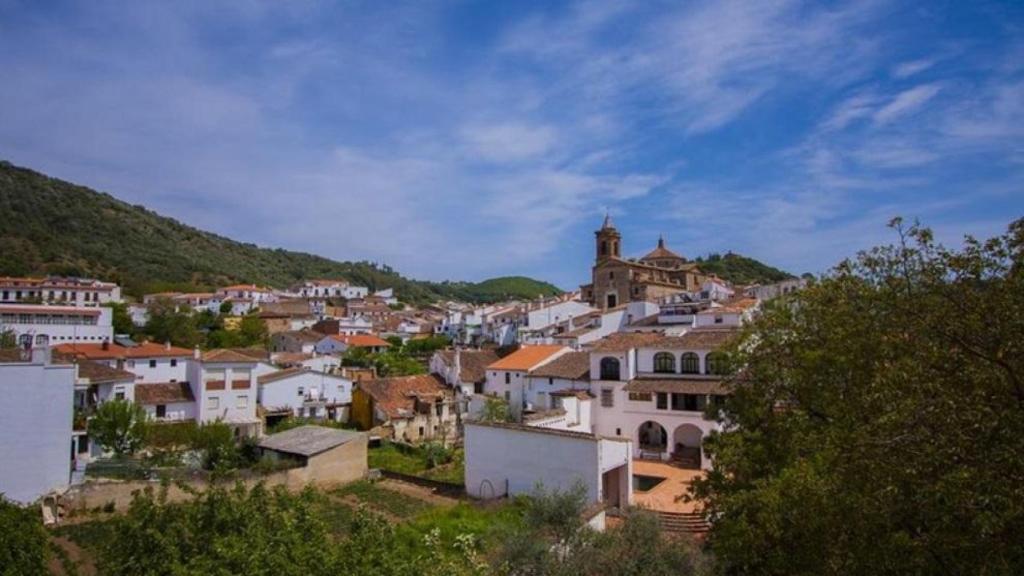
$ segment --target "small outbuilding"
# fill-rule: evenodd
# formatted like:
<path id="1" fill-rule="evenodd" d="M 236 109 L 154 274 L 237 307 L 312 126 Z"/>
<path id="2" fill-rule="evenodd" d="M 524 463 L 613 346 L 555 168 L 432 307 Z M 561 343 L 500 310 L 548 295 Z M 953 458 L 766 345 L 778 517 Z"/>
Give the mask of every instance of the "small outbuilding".
<path id="1" fill-rule="evenodd" d="M 259 444 L 262 454 L 278 461 L 295 463 L 296 467 L 289 471 L 289 486 L 298 483 L 327 487 L 340 485 L 364 478 L 368 473 L 367 450 L 367 435 L 361 432 L 311 425 L 306 425 L 265 437 Z"/>

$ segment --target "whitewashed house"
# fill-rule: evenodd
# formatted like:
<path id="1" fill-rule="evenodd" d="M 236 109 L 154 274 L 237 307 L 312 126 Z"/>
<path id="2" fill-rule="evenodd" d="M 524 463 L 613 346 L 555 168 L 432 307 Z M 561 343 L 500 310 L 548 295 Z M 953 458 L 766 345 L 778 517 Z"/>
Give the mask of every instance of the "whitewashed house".
<path id="1" fill-rule="evenodd" d="M 301 330 L 299 331 L 287 331 L 275 333 L 270 337 L 271 345 L 271 352 L 286 352 L 308 354 L 312 354 L 316 348 L 318 342 L 323 339 L 323 335 L 317 332 L 310 330 Z"/>
<path id="2" fill-rule="evenodd" d="M 235 428 L 239 434 L 249 436 L 259 436 L 261 432 L 261 421 L 256 414 L 258 387 L 254 370 L 259 362 L 257 359 L 231 350 L 220 349 L 210 351 L 200 356 L 198 349 L 195 354 L 195 362 L 190 363 L 189 378 L 196 404 L 196 417 L 199 423 L 221 421 Z"/>
<path id="3" fill-rule="evenodd" d="M 348 420 L 352 399 L 352 380 L 343 377 L 314 371 L 306 368 L 289 368 L 260 376 L 258 380 L 259 390 L 259 404 L 269 413 L 277 414 L 283 412 L 299 417 L 318 418 L 344 422 Z"/>
<path id="4" fill-rule="evenodd" d="M 467 493 L 473 498 L 488 499 L 531 493 L 540 482 L 546 489 L 567 491 L 581 485 L 584 489 L 587 503 L 624 509 L 632 503 L 632 448 L 629 438 L 612 438 L 588 433 L 524 424 L 488 423 L 468 420 L 465 424 L 465 484 Z"/>
<path id="5" fill-rule="evenodd" d="M 187 421 L 195 421 L 198 417 L 198 408 L 192 387 L 188 381 L 166 382 L 135 385 L 135 402 L 141 406 L 153 421 L 160 423 Z"/>
<path id="6" fill-rule="evenodd" d="M 518 416 L 527 406 L 523 393 L 530 372 L 572 351 L 569 347 L 554 345 L 527 345 L 487 366 L 484 394 L 503 398 L 509 402 L 510 409 L 514 415 Z"/>
<path id="7" fill-rule="evenodd" d="M 39 304 L 0 304 L 0 331 L 12 331 L 17 339 L 18 345 L 24 348 L 36 346 L 47 346 L 65 343 L 91 343 L 108 342 L 113 339 L 112 310 L 107 307 L 62 306 Z"/>
<path id="8" fill-rule="evenodd" d="M 34 348 L 31 355 L 21 350 L 0 350 L 0 398 L 4 399 L 0 404 L 0 464 L 0 492 L 13 501 L 28 504 L 52 491 L 67 488 L 71 478 L 73 449 L 72 438 L 73 407 L 75 383 L 75 365 L 69 364 L 53 363 L 46 348 Z"/>
<path id="9" fill-rule="evenodd" d="M 104 364 L 112 368 L 124 370 L 135 374 L 137 383 L 150 383 L 179 382 L 188 380 L 188 366 L 193 358 L 193 351 L 168 344 L 160 344 L 148 342 L 131 346 L 124 346 L 114 343 L 105 342 L 98 344 L 62 344 L 54 348 L 60 353 Z"/>
<path id="10" fill-rule="evenodd" d="M 379 353 L 386 350 L 391 346 L 388 342 L 372 334 L 357 334 L 355 335 L 331 335 L 320 338 L 315 344 L 314 349 L 316 353 L 325 355 L 342 354 L 353 348 L 360 348 L 365 350 L 370 353 Z"/>
<path id="11" fill-rule="evenodd" d="M 615 334 L 597 343 L 591 350 L 591 392 L 598 401 L 594 411 L 595 432 L 600 435 L 625 436 L 634 439 L 634 456 L 666 460 L 672 459 L 685 466 L 708 469 L 711 463 L 702 450 L 703 440 L 718 424 L 705 418 L 704 411 L 709 402 L 720 402 L 728 392 L 722 382 L 723 357 L 718 351 L 739 334 L 735 329 L 695 328 L 680 336 L 640 333 Z"/>
<path id="12" fill-rule="evenodd" d="M 121 289 L 117 284 L 93 279 L 51 276 L 44 278 L 0 277 L 0 304 L 37 304 L 41 303 L 68 306 L 98 307 L 105 304 L 122 302 Z"/>

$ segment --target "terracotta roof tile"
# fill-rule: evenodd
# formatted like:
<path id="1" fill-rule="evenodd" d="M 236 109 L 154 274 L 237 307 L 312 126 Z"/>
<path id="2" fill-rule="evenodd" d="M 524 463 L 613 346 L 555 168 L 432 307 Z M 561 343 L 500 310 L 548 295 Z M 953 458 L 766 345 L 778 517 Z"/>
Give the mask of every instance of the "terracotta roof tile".
<path id="1" fill-rule="evenodd" d="M 532 369 L 566 348 L 560 345 L 526 345 L 513 353 L 506 356 L 488 366 L 487 370 L 512 370 L 527 371 Z"/>
<path id="2" fill-rule="evenodd" d="M 570 352 L 560 356 L 530 372 L 531 376 L 566 379 L 573 380 L 589 380 L 590 368 L 590 356 L 589 352 Z"/>
<path id="3" fill-rule="evenodd" d="M 227 363 L 256 363 L 260 360 L 258 359 L 231 349 L 216 349 L 202 353 L 202 362 Z"/>
<path id="4" fill-rule="evenodd" d="M 135 402 L 139 404 L 148 405 L 193 402 L 195 401 L 191 388 L 187 382 L 136 384 L 134 390 Z"/>
<path id="5" fill-rule="evenodd" d="M 377 336 L 369 334 L 343 335 L 332 335 L 328 337 L 352 347 L 390 347 L 390 344 Z"/>
<path id="6" fill-rule="evenodd" d="M 442 379 L 435 374 L 398 377 L 377 379 L 360 382 L 356 386 L 372 397 L 374 402 L 375 406 L 387 414 L 389 418 L 409 418 L 414 414 L 417 397 L 449 397 L 451 392 Z"/>
<path id="7" fill-rule="evenodd" d="M 722 381 L 721 377 L 715 376 L 691 376 L 684 378 L 666 378 L 636 379 L 632 380 L 623 387 L 623 391 L 630 392 L 655 393 L 655 392 L 693 394 L 725 394 L 729 392 L 728 388 Z"/>
<path id="8" fill-rule="evenodd" d="M 114 368 L 100 363 L 87 360 L 78 361 L 78 379 L 87 380 L 89 384 L 107 383 L 114 382 L 135 382 L 136 376 L 134 373 Z"/>
<path id="9" fill-rule="evenodd" d="M 460 351 L 460 362 L 461 368 L 459 378 L 460 381 L 466 383 L 483 383 L 486 379 L 486 370 L 488 366 L 498 361 L 499 357 L 494 350 L 489 349 L 487 350 L 464 350 Z M 445 350 L 439 352 L 444 362 L 450 367 L 454 364 L 455 351 L 451 350 Z"/>
<path id="10" fill-rule="evenodd" d="M 62 353 L 93 360 L 165 357 L 189 357 L 193 355 L 192 350 L 150 342 L 148 342 L 129 347 L 111 343 L 105 349 L 102 343 L 93 344 L 73 343 L 60 344 L 54 347 L 55 350 Z"/>

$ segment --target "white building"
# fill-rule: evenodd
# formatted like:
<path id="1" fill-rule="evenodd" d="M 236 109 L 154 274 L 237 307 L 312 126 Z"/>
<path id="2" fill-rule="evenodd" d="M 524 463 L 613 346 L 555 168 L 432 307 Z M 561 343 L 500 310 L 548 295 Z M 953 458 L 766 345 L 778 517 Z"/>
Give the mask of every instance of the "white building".
<path id="1" fill-rule="evenodd" d="M 133 373 L 113 368 L 103 363 L 80 359 L 76 361 L 76 373 L 74 399 L 73 453 L 76 462 L 86 463 L 94 457 L 102 456 L 102 449 L 93 443 L 87 433 L 87 422 L 100 404 L 113 400 L 123 400 L 135 402 L 134 390 L 136 377 Z"/>
<path id="2" fill-rule="evenodd" d="M 434 353 L 429 364 L 429 371 L 442 377 L 448 386 L 452 387 L 456 392 L 457 397 L 470 396 L 474 394 L 483 394 L 487 375 L 487 366 L 499 360 L 497 354 L 492 350 L 469 350 L 457 349 L 455 350 L 442 350 Z"/>
<path id="3" fill-rule="evenodd" d="M 324 336 L 315 344 L 314 349 L 316 353 L 325 355 L 338 354 L 342 354 L 353 348 L 361 348 L 370 353 L 379 353 L 386 350 L 391 346 L 388 342 L 372 334 L 357 334 L 355 335 L 336 335 Z"/>
<path id="4" fill-rule="evenodd" d="M 55 348 L 58 352 L 104 364 L 114 369 L 124 370 L 135 374 L 137 383 L 170 383 L 188 381 L 188 366 L 193 358 L 193 351 L 183 348 L 149 342 L 130 346 L 125 346 L 105 342 L 98 344 L 62 344 Z"/>
<path id="5" fill-rule="evenodd" d="M 278 296 L 270 288 L 256 286 L 255 284 L 248 285 L 241 284 L 220 288 L 216 293 L 216 297 L 222 301 L 231 299 L 250 302 L 254 307 L 264 303 L 277 302 Z"/>
<path id="6" fill-rule="evenodd" d="M 501 397 L 510 402 L 510 409 L 514 415 L 519 415 L 526 406 L 521 392 L 527 384 L 528 374 L 532 371 L 564 354 L 571 352 L 571 348 L 555 345 L 528 345 L 487 366 L 484 394 L 491 396 Z"/>
<path id="7" fill-rule="evenodd" d="M 47 348 L 35 348 L 30 358 L 21 350 L 0 350 L 0 427 L 0 492 L 15 502 L 29 503 L 52 491 L 65 488 L 69 485 L 72 467 L 72 431 L 75 378 L 75 366 L 71 364 L 55 364 L 51 362 Z"/>
<path id="8" fill-rule="evenodd" d="M 258 381 L 259 390 L 258 395 L 259 404 L 269 413 L 277 413 L 286 412 L 295 416 L 313 418 L 324 418 L 336 421 L 348 421 L 352 398 L 352 381 L 343 377 L 310 370 L 306 368 L 290 368 L 259 376 Z"/>
<path id="9" fill-rule="evenodd" d="M 30 278 L 0 277 L 0 303 L 36 303 L 42 303 L 71 306 L 95 307 L 110 303 L 122 302 L 121 289 L 117 284 L 91 279 L 64 277 Z"/>
<path id="10" fill-rule="evenodd" d="M 196 411 L 198 423 L 221 421 L 237 429 L 243 435 L 256 436 L 260 434 L 260 420 L 256 415 L 256 409 L 258 389 L 256 376 L 254 370 L 259 362 L 258 360 L 231 350 L 221 349 L 207 352 L 190 365 L 188 382 L 190 382 L 197 405 Z"/>
<path id="11" fill-rule="evenodd" d="M 151 419 L 157 422 L 195 421 L 199 415 L 196 400 L 189 382 L 182 381 L 180 382 L 167 382 L 135 385 L 135 402 L 143 407 Z"/>
<path id="12" fill-rule="evenodd" d="M 720 305 L 716 303 L 708 308 L 702 310 L 695 315 L 695 327 L 717 326 L 722 327 L 738 327 L 751 319 L 758 309 L 759 301 L 750 297 L 728 302 Z"/>
<path id="13" fill-rule="evenodd" d="M 0 332 L 9 330 L 13 331 L 22 347 L 54 345 L 64 343 L 73 343 L 108 342 L 113 339 L 112 310 L 106 307 L 64 306 L 20 304 L 16 305 L 0 304 Z"/>
<path id="14" fill-rule="evenodd" d="M 302 330 L 298 331 L 287 331 L 274 333 L 271 337 L 271 352 L 288 352 L 295 353 L 312 354 L 316 348 L 317 344 L 325 337 L 321 334 L 311 330 Z"/>
<path id="15" fill-rule="evenodd" d="M 368 288 L 360 286 L 355 286 L 344 280 L 311 280 L 302 283 L 292 289 L 293 292 L 304 298 L 325 298 L 338 297 L 348 299 L 356 299 L 365 298 L 369 292 Z"/>
<path id="16" fill-rule="evenodd" d="M 610 438 L 592 434 L 520 424 L 470 422 L 465 423 L 465 487 L 470 497 L 486 499 L 530 493 L 541 482 L 547 490 L 570 490 L 581 484 L 585 488 L 587 503 L 599 503 L 623 509 L 632 502 L 632 476 L 631 443 L 628 438 Z"/>
<path id="17" fill-rule="evenodd" d="M 738 335 L 735 329 L 696 328 L 680 336 L 668 336 L 648 333 L 616 334 L 596 344 L 591 351 L 591 393 L 599 400 L 595 412 L 595 433 L 601 435 L 626 436 L 634 439 L 634 456 L 676 461 L 685 466 L 709 468 L 711 463 L 702 450 L 703 440 L 718 424 L 705 418 L 704 411 L 709 402 L 717 402 L 729 392 L 723 387 L 721 375 L 723 358 L 717 351 Z"/>
<path id="18" fill-rule="evenodd" d="M 562 354 L 528 372 L 525 377 L 519 380 L 519 386 L 513 388 L 511 396 L 511 404 L 521 403 L 527 411 L 536 411 L 540 412 L 563 407 L 559 394 L 565 392 L 581 391 L 590 394 L 590 353 L 583 351 L 570 351 Z M 582 420 L 586 426 L 583 431 L 591 432 L 589 414 Z"/>

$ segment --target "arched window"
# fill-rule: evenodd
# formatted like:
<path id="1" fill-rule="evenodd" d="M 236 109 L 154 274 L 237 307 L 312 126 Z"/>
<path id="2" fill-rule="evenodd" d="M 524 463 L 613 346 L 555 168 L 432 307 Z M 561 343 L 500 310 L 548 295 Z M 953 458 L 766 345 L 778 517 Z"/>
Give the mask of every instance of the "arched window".
<path id="1" fill-rule="evenodd" d="M 705 374 L 720 375 L 725 374 L 726 365 L 725 358 L 723 354 L 716 352 L 711 352 L 705 358 Z"/>
<path id="2" fill-rule="evenodd" d="M 600 363 L 600 379 L 605 380 L 620 380 L 620 364 L 619 360 L 613 357 L 604 357 Z"/>
<path id="3" fill-rule="evenodd" d="M 675 358 L 673 354 L 669 352 L 657 352 L 654 357 L 654 372 L 659 373 L 675 373 Z"/>
<path id="4" fill-rule="evenodd" d="M 690 352 L 682 354 L 681 361 L 681 372 L 685 374 L 699 374 L 699 357 L 696 353 Z"/>

